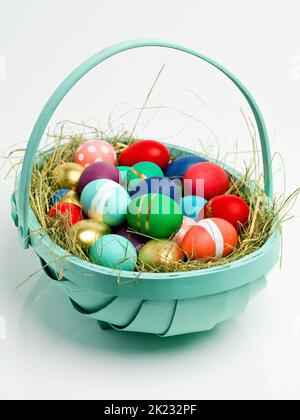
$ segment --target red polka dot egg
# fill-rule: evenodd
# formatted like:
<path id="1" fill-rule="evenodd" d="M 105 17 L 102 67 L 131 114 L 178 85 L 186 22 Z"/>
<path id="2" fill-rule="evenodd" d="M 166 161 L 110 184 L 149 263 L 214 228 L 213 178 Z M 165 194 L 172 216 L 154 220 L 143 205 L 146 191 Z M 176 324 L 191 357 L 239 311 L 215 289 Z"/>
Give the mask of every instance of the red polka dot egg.
<path id="1" fill-rule="evenodd" d="M 210 219 L 205 219 L 199 222 L 194 226 L 189 229 L 182 242 L 182 248 L 191 260 L 216 259 L 226 257 L 232 253 L 238 242 L 238 235 L 236 230 L 231 223 L 225 220 L 217 218 L 212 218 Z"/>
<path id="2" fill-rule="evenodd" d="M 117 157 L 116 152 L 111 144 L 105 141 L 96 139 L 87 141 L 81 145 L 80 145 L 75 154 L 74 159 L 75 163 L 79 164 L 85 168 L 86 168 L 95 163 L 100 162 L 108 163 L 116 166 Z"/>

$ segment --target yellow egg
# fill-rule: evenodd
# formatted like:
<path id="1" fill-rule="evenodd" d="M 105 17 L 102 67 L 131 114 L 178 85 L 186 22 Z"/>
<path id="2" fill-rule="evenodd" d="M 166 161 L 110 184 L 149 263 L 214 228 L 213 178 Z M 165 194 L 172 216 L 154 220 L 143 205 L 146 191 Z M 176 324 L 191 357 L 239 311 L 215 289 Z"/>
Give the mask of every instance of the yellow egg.
<path id="1" fill-rule="evenodd" d="M 160 241 L 152 240 L 144 245 L 139 254 L 139 261 L 147 268 L 154 268 L 161 269 L 166 268 L 179 261 L 183 261 L 185 256 L 184 253 L 174 241 L 166 240 Z"/>
<path id="2" fill-rule="evenodd" d="M 52 175 L 54 181 L 57 187 L 60 188 L 70 189 L 76 191 L 78 186 L 81 175 L 84 169 L 81 165 L 74 163 L 63 163 L 54 169 Z"/>
<path id="3" fill-rule="evenodd" d="M 88 220 L 84 220 L 78 223 L 72 227 L 72 232 L 73 230 L 75 240 L 79 242 L 83 247 L 90 248 L 95 244 L 95 242 L 103 236 L 111 233 L 111 229 L 105 223 L 99 222 L 95 220 L 90 219 Z"/>

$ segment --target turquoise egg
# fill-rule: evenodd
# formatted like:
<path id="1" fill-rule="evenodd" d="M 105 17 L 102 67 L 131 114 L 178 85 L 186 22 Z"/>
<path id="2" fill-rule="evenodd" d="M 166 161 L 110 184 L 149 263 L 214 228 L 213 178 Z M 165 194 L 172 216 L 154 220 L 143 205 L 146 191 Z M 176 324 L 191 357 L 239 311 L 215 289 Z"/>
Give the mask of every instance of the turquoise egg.
<path id="1" fill-rule="evenodd" d="M 190 218 L 196 221 L 198 221 L 204 218 L 204 208 L 207 203 L 207 200 L 199 196 L 186 196 L 181 199 L 181 204 L 183 216 L 189 217 Z"/>
<path id="2" fill-rule="evenodd" d="M 112 180 L 104 179 L 99 179 L 88 184 L 84 189 L 81 196 L 81 203 L 85 213 L 89 218 L 103 222 L 110 226 L 119 226 L 124 223 L 126 218 L 128 205 L 131 201 L 128 193 L 122 186 Z"/>
<path id="3" fill-rule="evenodd" d="M 94 244 L 90 250 L 90 257 L 92 262 L 97 265 L 114 269 L 128 271 L 134 271 L 137 261 L 137 252 L 135 248 L 131 242 L 127 239 L 121 236 L 117 235 L 106 235 L 101 238 Z"/>
<path id="4" fill-rule="evenodd" d="M 128 187 L 128 191 L 134 191 L 137 185 L 142 181 L 146 179 L 151 177 L 151 178 L 155 177 L 155 178 L 164 176 L 162 169 L 157 165 L 151 162 L 140 162 L 135 165 L 131 167 L 127 174 Z"/>

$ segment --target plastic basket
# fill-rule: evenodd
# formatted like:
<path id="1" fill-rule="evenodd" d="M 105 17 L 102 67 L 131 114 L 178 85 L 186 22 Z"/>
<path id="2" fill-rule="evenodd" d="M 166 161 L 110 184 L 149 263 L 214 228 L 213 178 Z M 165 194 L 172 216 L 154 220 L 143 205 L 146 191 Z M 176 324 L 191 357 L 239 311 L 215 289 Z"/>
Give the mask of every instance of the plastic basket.
<path id="1" fill-rule="evenodd" d="M 84 316 L 97 320 L 102 328 L 113 328 L 117 330 L 157 334 L 163 337 L 210 330 L 220 323 L 238 316 L 245 310 L 251 298 L 266 286 L 266 276 L 278 261 L 280 250 L 280 230 L 275 231 L 264 246 L 257 252 L 233 263 L 209 269 L 184 273 L 159 274 L 147 273 L 138 276 L 132 272 L 122 272 L 94 265 L 74 257 L 66 256 L 66 252 L 52 242 L 51 238 L 41 231 L 41 227 L 30 206 L 29 196 L 32 171 L 39 145 L 52 115 L 65 96 L 80 79 L 96 66 L 115 55 L 132 49 L 144 47 L 161 47 L 175 49 L 192 55 L 208 63 L 221 71 L 236 85 L 245 97 L 253 112 L 259 132 L 263 156 L 265 192 L 272 201 L 272 175 L 271 158 L 268 137 L 264 121 L 257 104 L 242 83 L 223 67 L 193 50 L 167 42 L 159 41 L 130 41 L 113 46 L 100 52 L 78 67 L 56 90 L 41 113 L 32 132 L 26 152 L 22 169 L 12 199 L 12 215 L 25 248 L 31 247 L 39 258 L 46 273 L 53 281 L 58 279 L 57 273 L 63 273 L 64 279 L 56 283 L 69 297 L 75 310 Z M 169 146 L 176 157 L 191 152 L 182 148 Z"/>

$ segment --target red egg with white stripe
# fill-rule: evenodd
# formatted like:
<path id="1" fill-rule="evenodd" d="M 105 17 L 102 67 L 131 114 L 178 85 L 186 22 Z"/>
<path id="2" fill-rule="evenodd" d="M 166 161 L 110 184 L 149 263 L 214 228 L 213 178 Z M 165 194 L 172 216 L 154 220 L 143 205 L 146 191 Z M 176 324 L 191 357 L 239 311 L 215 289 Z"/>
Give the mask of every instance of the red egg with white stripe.
<path id="1" fill-rule="evenodd" d="M 95 139 L 87 141 L 81 145 L 79 147 L 75 153 L 74 162 L 86 168 L 95 163 L 100 162 L 108 163 L 116 166 L 117 156 L 116 152 L 111 144 L 106 141 Z"/>
<path id="2" fill-rule="evenodd" d="M 208 259 L 212 258 L 217 259 L 225 257 L 232 253 L 238 242 L 238 233 L 231 223 L 222 219 L 216 218 L 212 218 L 210 219 L 205 219 L 199 222 L 187 232 L 183 240 L 182 247 L 183 249 L 191 260 L 195 260 Z"/>
<path id="3" fill-rule="evenodd" d="M 174 238 L 175 242 L 180 246 L 181 246 L 184 238 L 187 233 L 191 228 L 191 227 L 196 225 L 196 221 L 188 217 L 184 216 L 183 219 L 183 223 L 180 229 Z"/>

